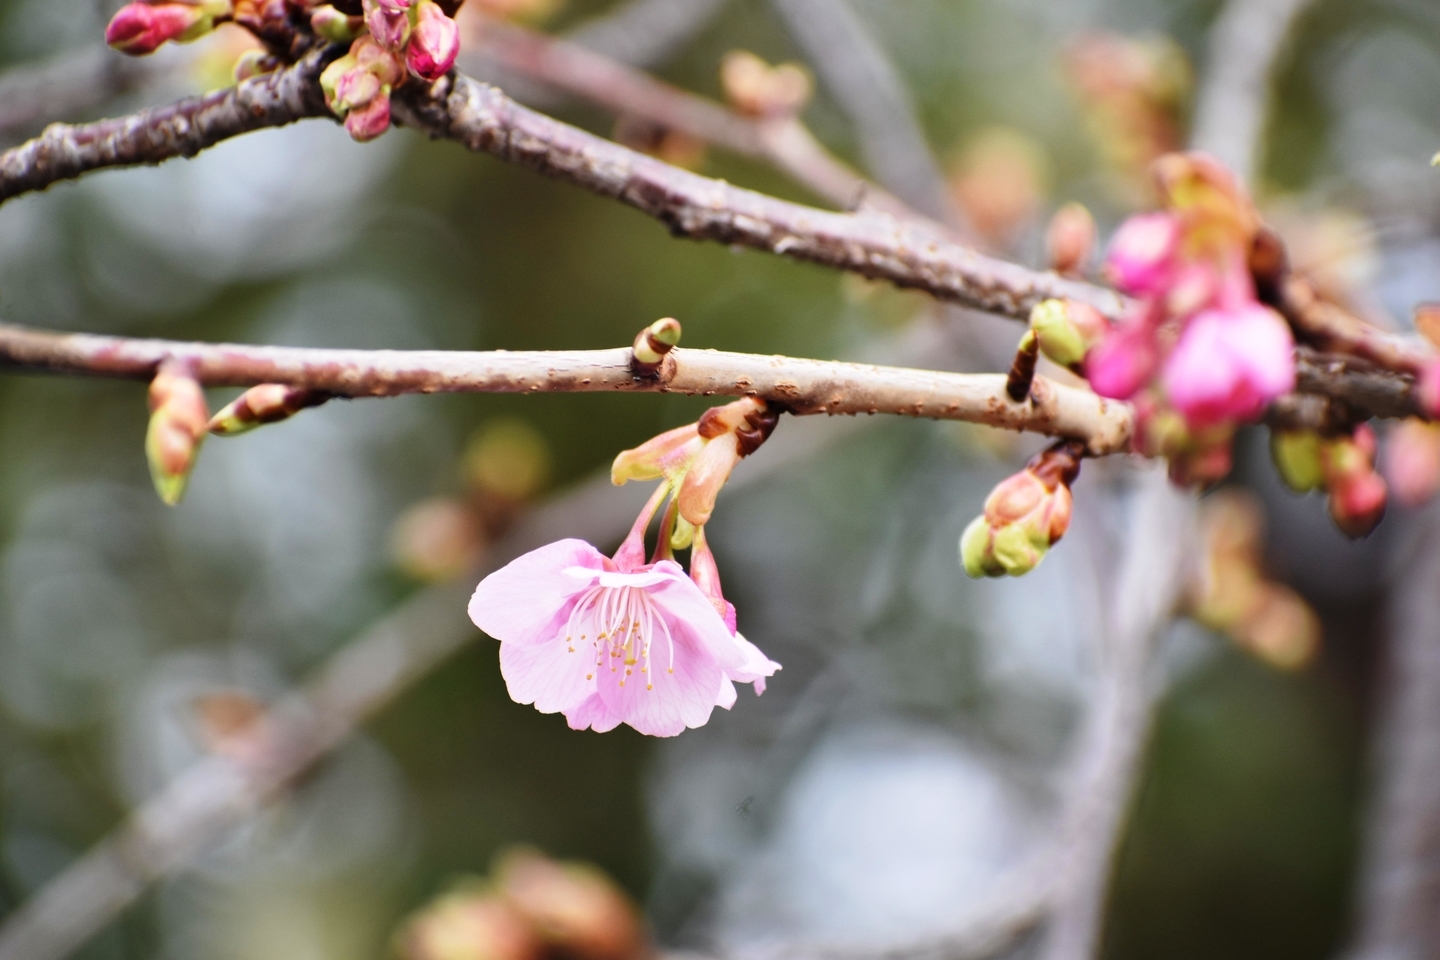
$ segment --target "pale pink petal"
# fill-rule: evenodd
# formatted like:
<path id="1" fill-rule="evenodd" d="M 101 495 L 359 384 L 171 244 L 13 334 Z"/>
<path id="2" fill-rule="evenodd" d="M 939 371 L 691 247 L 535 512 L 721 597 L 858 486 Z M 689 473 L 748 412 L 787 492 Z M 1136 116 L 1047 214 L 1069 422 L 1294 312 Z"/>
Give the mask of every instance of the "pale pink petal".
<path id="1" fill-rule="evenodd" d="M 597 734 L 611 731 L 621 723 L 620 718 L 611 713 L 597 694 L 593 694 L 575 707 L 564 712 L 570 728 L 576 730 L 593 729 Z"/>
<path id="2" fill-rule="evenodd" d="M 726 710 L 732 709 L 738 698 L 738 692 L 733 681 L 727 676 L 722 676 L 720 691 L 714 704 Z"/>
<path id="3" fill-rule="evenodd" d="M 591 696 L 596 690 L 594 655 L 591 645 L 571 645 L 561 640 L 543 644 L 529 644 L 501 643 L 500 648 L 500 666 L 510 697 L 517 703 L 534 705 L 542 714 L 569 711 Z"/>
<path id="4" fill-rule="evenodd" d="M 688 727 L 699 727 L 707 721 L 713 709 L 723 673 L 702 639 L 683 621 L 669 619 L 668 624 L 674 644 L 673 667 L 671 666 L 670 645 L 663 636 L 652 639 L 649 669 L 643 673 L 639 662 L 628 668 L 614 659 L 613 669 L 602 669 L 598 677 L 598 691 L 607 708 L 640 733 L 656 736 L 675 736 Z M 718 617 L 702 596 L 708 614 L 718 623 Z"/>
<path id="5" fill-rule="evenodd" d="M 583 541 L 567 538 L 521 556 L 482 580 L 469 603 L 469 615 L 474 623 L 492 637 L 508 643 L 533 644 L 553 640 L 563 628 L 573 602 L 590 584 L 566 572 L 568 568 L 581 567 L 600 570 L 605 559 L 594 547 Z"/>
<path id="6" fill-rule="evenodd" d="M 1255 419 L 1270 401 L 1294 388 L 1293 340 L 1282 318 L 1257 303 L 1246 309 L 1234 311 L 1204 311 L 1191 319 L 1165 366 L 1163 380 L 1170 401 L 1194 427 Z"/>
<path id="7" fill-rule="evenodd" d="M 650 595 L 669 621 L 681 621 L 689 626 L 708 652 L 710 657 L 726 670 L 743 666 L 744 651 L 734 643 L 730 630 L 709 599 L 688 576 L 682 572 L 671 580 L 651 588 Z"/>
<path id="8" fill-rule="evenodd" d="M 743 659 L 739 668 L 727 668 L 726 673 L 736 682 L 750 682 L 761 681 L 756 692 L 763 692 L 763 679 L 772 676 L 781 669 L 781 665 L 771 660 L 752 643 L 738 633 L 732 639 L 741 652 Z"/>

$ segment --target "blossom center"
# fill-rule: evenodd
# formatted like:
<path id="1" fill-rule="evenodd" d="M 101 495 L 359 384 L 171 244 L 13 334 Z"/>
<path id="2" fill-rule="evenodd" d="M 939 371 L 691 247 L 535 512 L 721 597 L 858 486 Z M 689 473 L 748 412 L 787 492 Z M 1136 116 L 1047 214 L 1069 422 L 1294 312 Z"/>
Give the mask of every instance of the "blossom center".
<path id="1" fill-rule="evenodd" d="M 675 649 L 674 640 L 666 621 L 645 589 L 632 586 L 610 587 L 594 584 L 583 593 L 573 609 L 565 630 L 565 640 L 569 653 L 590 654 L 594 659 L 594 670 L 586 675 L 587 681 L 609 672 L 622 688 L 638 672 L 648 691 L 653 689 L 653 653 L 663 653 L 666 659 L 666 670 L 673 673 Z M 664 651 L 651 651 L 656 639 L 663 640 Z"/>

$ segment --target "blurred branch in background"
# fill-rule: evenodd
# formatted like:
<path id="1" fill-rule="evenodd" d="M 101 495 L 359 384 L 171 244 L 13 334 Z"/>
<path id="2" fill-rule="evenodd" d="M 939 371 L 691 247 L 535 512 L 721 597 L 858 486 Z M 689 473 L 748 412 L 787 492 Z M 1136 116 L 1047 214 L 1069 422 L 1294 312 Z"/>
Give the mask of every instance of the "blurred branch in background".
<path id="1" fill-rule="evenodd" d="M 569 40 L 598 54 L 638 68 L 649 68 L 662 63 L 681 48 L 718 15 L 729 0 L 631 0 L 604 15 L 583 23 L 567 35 Z"/>
<path id="2" fill-rule="evenodd" d="M 0 142 L 12 142 L 29 135 L 48 122 L 70 118 L 98 108 L 120 95 L 143 85 L 164 70 L 152 62 L 120 55 L 102 45 L 64 53 L 40 63 L 13 68 L 0 74 Z"/>
<path id="3" fill-rule="evenodd" d="M 1226 4 L 1213 26 L 1204 73 L 1205 80 L 1200 89 L 1193 125 L 1192 142 L 1213 155 L 1232 170 L 1256 172 L 1259 168 L 1272 76 L 1298 16 L 1312 0 L 1251 0 Z"/>
<path id="4" fill-rule="evenodd" d="M 906 86 L 892 62 L 845 0 L 774 0 L 775 6 L 823 82 L 855 124 L 861 155 L 872 176 L 911 206 L 937 220 L 959 226 L 959 213 L 950 200 L 943 178 L 917 118 Z"/>
<path id="5" fill-rule="evenodd" d="M 581 45 L 501 21 L 471 17 L 466 22 L 477 26 L 469 33 L 467 49 L 477 49 L 514 72 L 592 101 L 624 117 L 648 121 L 667 133 L 678 133 L 749 157 L 767 160 L 823 198 L 846 210 L 859 201 L 899 218 L 918 216 L 907 205 L 882 189 L 866 182 L 862 176 L 829 153 L 793 113 L 752 117 L 657 80 L 643 72 L 585 49 Z"/>
<path id="6" fill-rule="evenodd" d="M 1352 954 L 1355 960 L 1432 957 L 1440 947 L 1440 827 L 1440 657 L 1440 553 L 1436 545 L 1440 530 L 1440 517 L 1433 505 L 1410 526 L 1403 547 L 1391 559 L 1395 577 L 1388 602 L 1387 663 L 1377 701 L 1381 708 L 1372 747 L 1375 785 L 1372 789 L 1366 854 L 1359 900 L 1360 926 Z"/>
<path id="7" fill-rule="evenodd" d="M 1088 960 L 1099 955 L 1115 855 L 1141 773 L 1153 723 L 1154 707 L 1161 691 L 1155 672 L 1155 653 L 1185 585 L 1194 546 L 1194 496 L 1173 488 L 1162 471 L 1153 469 L 1139 474 L 1131 494 L 1123 556 L 1104 618 L 1107 634 L 1098 645 L 1099 681 L 1077 744 L 1077 756 L 1062 818 L 1054 881 L 1054 905 L 1047 926 L 1043 960 Z"/>
<path id="8" fill-rule="evenodd" d="M 1141 477 L 1132 501 L 1133 521 L 1127 524 L 1126 552 L 1107 617 L 1111 634 L 1101 653 L 1100 688 L 1084 732 L 1071 800 L 1062 823 L 1060 876 L 1057 882 L 1057 901 L 1046 930 L 1043 960 L 1090 960 L 1100 954 L 1115 859 L 1143 769 L 1144 757 L 1154 724 L 1155 705 L 1163 692 L 1154 673 L 1159 639 L 1175 611 L 1195 548 L 1196 497 L 1173 489 L 1157 470 Z M 1216 131 L 1198 124 L 1191 139 L 1193 148 L 1219 154 L 1246 180 L 1253 178 L 1263 127 L 1260 121 L 1270 100 L 1270 76 L 1301 0 L 1229 0 L 1210 39 L 1211 57 L 1200 90 L 1201 111 L 1222 109 L 1257 119 L 1247 125 L 1226 126 L 1233 118 L 1226 115 Z M 1237 40 L 1230 32 L 1258 17 L 1270 18 L 1278 5 L 1287 11 L 1271 31 Z"/>

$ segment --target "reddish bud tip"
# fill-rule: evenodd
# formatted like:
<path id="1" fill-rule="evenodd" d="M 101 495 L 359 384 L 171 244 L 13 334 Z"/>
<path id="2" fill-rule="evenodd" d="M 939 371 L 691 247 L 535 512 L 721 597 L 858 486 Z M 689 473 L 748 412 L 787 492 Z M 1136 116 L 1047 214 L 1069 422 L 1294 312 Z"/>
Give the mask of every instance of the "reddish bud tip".
<path id="1" fill-rule="evenodd" d="M 213 27 L 213 16 L 202 6 L 185 3 L 155 3 L 133 2 L 121 8 L 110 21 L 106 31 L 106 44 L 121 52 L 138 56 L 152 53 L 167 41 L 192 39 Z"/>

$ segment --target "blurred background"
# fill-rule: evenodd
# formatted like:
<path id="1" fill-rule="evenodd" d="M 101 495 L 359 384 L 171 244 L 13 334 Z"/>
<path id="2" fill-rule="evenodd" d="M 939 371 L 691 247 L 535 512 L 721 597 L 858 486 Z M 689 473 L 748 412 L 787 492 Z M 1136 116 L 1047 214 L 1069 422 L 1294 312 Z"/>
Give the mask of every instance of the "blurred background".
<path id="1" fill-rule="evenodd" d="M 332 960 L 392 956 L 402 920 L 515 844 L 598 865 L 643 907 L 662 945 L 734 953 L 796 937 L 878 947 L 937 932 L 1052 835 L 1070 745 L 1094 682 L 1107 554 L 1127 533 L 1105 507 L 1106 468 L 1086 468 L 1076 529 L 1031 578 L 969 583 L 956 563 L 956 539 L 991 487 L 1036 445 L 955 425 L 885 421 L 785 424 L 721 499 L 711 537 L 744 633 L 785 667 L 767 691 L 672 741 L 579 732 L 507 699 L 493 641 L 480 636 L 392 704 L 281 800 L 162 883 L 80 952 L 88 960 Z M 142 384 L 0 377 L 0 916 L 41 887 L 175 775 L 230 742 L 246 720 L 405 599 L 474 565 L 493 540 L 543 502 L 588 484 L 619 450 L 696 417 L 706 404 L 671 396 L 455 396 L 333 403 L 282 425 L 206 445 L 184 504 L 167 510 L 152 493 L 141 446 L 147 415 Z M 8 322 L 122 335 L 360 348 L 526 349 L 616 347 L 660 315 L 682 319 L 686 346 L 995 369 L 987 337 L 1013 345 L 1014 328 L 783 258 L 672 239 L 661 225 L 619 205 L 401 129 L 359 146 L 332 123 L 308 122 L 227 142 L 192 161 L 94 175 L 0 207 L 0 311 Z M 1241 441 L 1237 477 L 1266 507 L 1265 569 L 1303 595 L 1324 624 L 1319 648 L 1274 658 L 1185 620 L 1163 637 L 1159 717 L 1122 845 L 1103 949 L 1106 958 L 1310 958 L 1336 955 L 1353 935 L 1385 633 L 1384 605 L 1420 518 L 1398 505 L 1374 537 L 1351 544 L 1331 528 L 1321 499 L 1282 491 L 1259 436 Z M 1076 41 L 1099 30 L 1142 40 L 1160 61 L 1180 141 L 1219 3 L 1199 0 L 845 0 L 898 74 L 951 200 L 994 248 L 1039 266 L 1048 216 L 1068 200 L 1086 203 L 1105 233 L 1143 200 L 1087 94 Z M 1440 145 L 1440 14 L 1424 0 L 1319 0 L 1303 13 L 1279 66 L 1256 192 L 1375 317 L 1405 318 L 1415 301 L 1440 297 L 1432 154 Z M 663 79 L 719 100 L 722 56 L 746 48 L 771 62 L 808 60 L 790 22 L 767 0 L 716 0 L 642 60 Z M 12 67 L 95 46 L 112 7 L 92 0 L 7 0 L 0 4 L 0 59 Z M 234 55 L 223 32 L 200 46 L 162 52 L 157 67 L 79 118 L 111 114 L 217 85 Z M 827 146 L 859 167 L 870 161 L 848 107 L 822 71 L 803 119 Z M 805 202 L 821 202 L 765 164 L 692 145 L 684 160 L 703 173 Z M 564 34 L 620 9 L 606 0 L 568 0 L 507 11 L 533 27 Z M 557 116 L 609 136 L 613 115 L 538 91 Z"/>

